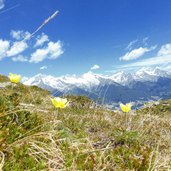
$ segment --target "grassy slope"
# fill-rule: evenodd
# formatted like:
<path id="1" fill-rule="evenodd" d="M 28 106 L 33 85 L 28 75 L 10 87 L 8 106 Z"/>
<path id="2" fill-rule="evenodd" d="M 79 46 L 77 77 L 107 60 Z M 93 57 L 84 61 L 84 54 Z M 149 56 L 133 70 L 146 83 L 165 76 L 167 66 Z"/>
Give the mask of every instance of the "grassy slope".
<path id="1" fill-rule="evenodd" d="M 4 171 L 18 171 L 31 170 L 35 171 L 42 170 L 66 170 L 70 171 L 81 170 L 97 171 L 102 170 L 109 171 L 140 170 L 164 170 L 171 170 L 171 101 L 163 102 L 155 106 L 150 107 L 137 111 L 132 111 L 126 117 L 122 112 L 115 113 L 112 111 L 97 107 L 90 108 L 92 101 L 87 98 L 70 96 L 67 98 L 72 102 L 72 106 L 62 110 L 55 109 L 50 101 L 50 96 L 48 92 L 34 86 L 30 87 L 19 84 L 15 86 L 12 85 L 0 90 L 0 171 L 2 166 Z M 0 82 L 7 81 L 7 78 L 0 76 Z"/>

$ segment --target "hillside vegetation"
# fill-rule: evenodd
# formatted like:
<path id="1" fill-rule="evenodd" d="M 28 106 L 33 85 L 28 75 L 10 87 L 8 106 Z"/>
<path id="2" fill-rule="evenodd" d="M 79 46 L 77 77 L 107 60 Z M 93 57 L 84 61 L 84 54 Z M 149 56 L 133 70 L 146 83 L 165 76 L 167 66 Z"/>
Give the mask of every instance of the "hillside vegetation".
<path id="1" fill-rule="evenodd" d="M 109 110 L 103 108 L 95 105 L 89 98 L 81 96 L 66 96 L 70 102 L 70 106 L 63 109 L 58 109 L 53 106 L 50 99 L 51 95 L 48 91 L 39 88 L 35 86 L 26 86 L 20 83 L 18 84 L 9 84 L 4 88 L 0 88 L 0 170 L 7 171 L 61 171 L 138 171 L 167 171 L 171 169 L 171 100 L 162 101 L 158 104 L 144 107 L 144 108 L 136 111 L 132 111 L 126 115 L 120 111 L 116 112 Z M 0 85 L 9 80 L 5 76 L 0 76 Z"/>

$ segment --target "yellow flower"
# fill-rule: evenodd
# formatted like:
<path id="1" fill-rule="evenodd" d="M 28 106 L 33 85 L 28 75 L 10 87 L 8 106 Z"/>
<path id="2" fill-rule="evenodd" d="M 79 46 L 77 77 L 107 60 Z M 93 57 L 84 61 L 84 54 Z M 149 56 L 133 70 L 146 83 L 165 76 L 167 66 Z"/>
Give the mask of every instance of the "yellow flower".
<path id="1" fill-rule="evenodd" d="M 68 103 L 67 99 L 58 97 L 56 98 L 51 99 L 53 105 L 57 108 L 65 108 L 68 104 Z"/>
<path id="2" fill-rule="evenodd" d="M 132 107 L 130 103 L 125 104 L 127 105 L 121 104 L 120 103 L 120 107 L 123 112 L 127 113 L 131 110 L 131 106 Z"/>
<path id="3" fill-rule="evenodd" d="M 13 83 L 17 83 L 21 80 L 21 76 L 19 75 L 10 73 L 9 76 L 10 81 Z"/>

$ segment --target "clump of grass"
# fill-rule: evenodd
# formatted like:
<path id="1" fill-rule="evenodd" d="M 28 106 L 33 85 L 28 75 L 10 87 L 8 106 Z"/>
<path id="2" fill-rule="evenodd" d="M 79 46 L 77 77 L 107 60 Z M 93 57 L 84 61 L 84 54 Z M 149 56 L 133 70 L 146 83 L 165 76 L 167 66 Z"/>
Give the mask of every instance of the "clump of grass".
<path id="1" fill-rule="evenodd" d="M 170 114 L 171 104 L 169 100 L 166 102 L 162 101 L 157 105 L 147 108 L 141 109 L 137 111 L 132 111 L 128 114 L 127 123 L 127 127 L 125 127 L 125 115 L 119 112 L 117 113 L 97 106 L 89 98 L 81 96 L 67 96 L 67 99 L 72 102 L 70 106 L 64 109 L 56 109 L 50 102 L 50 93 L 35 86 L 29 87 L 18 83 L 16 86 L 12 85 L 0 90 L 0 167 L 5 171 L 14 170 L 18 171 L 29 170 L 74 170 L 110 170 L 138 170 L 142 171 L 147 170 L 171 170 L 171 148 L 170 144 L 171 140 Z"/>

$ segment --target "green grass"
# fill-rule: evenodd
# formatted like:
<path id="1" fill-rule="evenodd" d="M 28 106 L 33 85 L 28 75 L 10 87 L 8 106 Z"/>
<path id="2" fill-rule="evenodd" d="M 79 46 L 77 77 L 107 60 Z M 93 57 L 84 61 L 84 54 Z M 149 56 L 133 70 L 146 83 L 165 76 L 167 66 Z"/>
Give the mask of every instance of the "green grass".
<path id="1" fill-rule="evenodd" d="M 82 96 L 67 96 L 72 105 L 64 109 L 55 109 L 50 100 L 50 93 L 35 86 L 30 87 L 20 84 L 16 85 L 12 85 L 0 90 L 0 170 L 9 171 L 31 171 L 48 170 L 74 171 L 78 170 L 85 171 L 123 171 L 128 170 L 133 171 L 152 171 L 159 170 L 163 171 L 171 170 L 171 123 L 171 99 L 165 102 L 161 101 L 158 105 L 154 105 L 137 111 L 131 111 L 128 115 L 127 123 L 124 114 L 120 112 L 115 112 L 95 106 L 89 98 Z M 0 76 L 0 80 L 6 81 L 9 79 Z"/>

